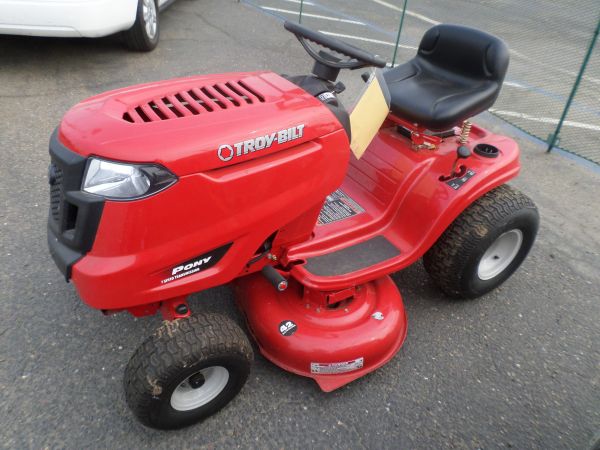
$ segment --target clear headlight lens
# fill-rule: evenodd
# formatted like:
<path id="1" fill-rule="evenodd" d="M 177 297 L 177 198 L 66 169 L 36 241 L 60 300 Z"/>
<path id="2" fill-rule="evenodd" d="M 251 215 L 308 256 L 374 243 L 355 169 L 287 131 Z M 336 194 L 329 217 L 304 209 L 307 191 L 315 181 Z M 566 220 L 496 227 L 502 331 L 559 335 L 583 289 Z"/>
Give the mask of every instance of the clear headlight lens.
<path id="1" fill-rule="evenodd" d="M 129 200 L 147 196 L 164 189 L 174 183 L 177 179 L 172 173 L 160 166 L 147 164 L 135 164 L 119 163 L 90 157 L 82 186 L 83 191 L 113 199 Z"/>

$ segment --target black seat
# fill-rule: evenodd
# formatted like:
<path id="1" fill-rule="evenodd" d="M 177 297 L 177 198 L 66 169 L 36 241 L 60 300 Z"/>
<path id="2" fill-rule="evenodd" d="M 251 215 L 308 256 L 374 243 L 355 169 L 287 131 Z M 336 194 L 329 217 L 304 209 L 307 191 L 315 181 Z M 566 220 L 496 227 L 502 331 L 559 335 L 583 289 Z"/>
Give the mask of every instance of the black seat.
<path id="1" fill-rule="evenodd" d="M 384 74 L 391 96 L 391 112 L 400 117 L 419 124 L 433 131 L 440 131 L 449 129 L 492 106 L 499 94 L 509 64 L 509 53 L 506 44 L 496 37 L 475 29 L 454 25 L 439 25 L 428 30 L 422 39 L 416 57 L 404 64 L 389 70 Z"/>

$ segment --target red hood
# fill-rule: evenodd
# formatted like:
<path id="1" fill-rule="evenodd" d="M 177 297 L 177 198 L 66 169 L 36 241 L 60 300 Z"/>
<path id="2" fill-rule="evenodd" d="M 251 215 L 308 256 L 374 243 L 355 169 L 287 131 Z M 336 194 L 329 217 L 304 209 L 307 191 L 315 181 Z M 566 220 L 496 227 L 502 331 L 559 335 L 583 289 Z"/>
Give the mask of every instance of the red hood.
<path id="1" fill-rule="evenodd" d="M 342 127 L 337 120 L 332 120 L 333 114 L 319 101 L 299 87 L 273 72 L 254 72 L 198 76 L 168 80 L 119 89 L 92 97 L 76 105 L 67 112 L 60 125 L 59 137 L 63 144 L 83 156 L 95 155 L 107 159 L 131 162 L 153 162 L 161 164 L 180 176 L 227 166 L 266 155 L 333 132 Z M 224 161 L 219 158 L 217 151 L 224 144 L 231 146 L 237 143 L 302 125 L 302 136 L 292 141 L 278 143 L 266 148 Z"/>

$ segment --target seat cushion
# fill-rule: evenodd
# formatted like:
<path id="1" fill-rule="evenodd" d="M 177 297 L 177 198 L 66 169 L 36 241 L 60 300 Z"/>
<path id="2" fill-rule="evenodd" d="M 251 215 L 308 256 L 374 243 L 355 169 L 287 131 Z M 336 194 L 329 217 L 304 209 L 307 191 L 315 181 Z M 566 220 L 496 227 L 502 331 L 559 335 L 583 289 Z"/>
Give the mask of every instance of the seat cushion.
<path id="1" fill-rule="evenodd" d="M 491 106 L 497 97 L 497 83 L 485 81 L 466 83 L 459 83 L 455 80 L 444 79 L 440 74 L 434 74 L 423 70 L 415 64 L 411 62 L 388 71 L 384 76 L 387 82 L 391 98 L 391 111 L 396 115 L 409 121 L 417 123 L 433 131 L 447 130 L 467 119 L 478 114 Z"/>
<path id="2" fill-rule="evenodd" d="M 384 75 L 391 97 L 391 112 L 406 120 L 417 123 L 433 131 L 443 131 L 460 124 L 465 120 L 488 109 L 495 101 L 500 91 L 508 64 L 508 49 L 502 41 L 486 33 L 465 27 L 450 25 L 439 25 L 429 30 L 422 39 L 417 56 L 407 63 L 387 71 Z"/>

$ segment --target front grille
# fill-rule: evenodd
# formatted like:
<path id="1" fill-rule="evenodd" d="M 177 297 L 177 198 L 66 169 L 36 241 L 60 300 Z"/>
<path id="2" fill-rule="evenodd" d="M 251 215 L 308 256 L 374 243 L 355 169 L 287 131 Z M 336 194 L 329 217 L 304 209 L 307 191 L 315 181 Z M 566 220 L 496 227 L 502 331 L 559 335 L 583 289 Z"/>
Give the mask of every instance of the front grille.
<path id="1" fill-rule="evenodd" d="M 152 99 L 148 101 L 133 107 L 123 114 L 123 120 L 133 123 L 141 123 L 167 120 L 199 115 L 225 109 L 244 107 L 257 104 L 265 101 L 265 97 L 242 81 L 230 81 L 204 86 L 187 88 L 175 93 Z"/>
<path id="2" fill-rule="evenodd" d="M 51 163 L 49 172 L 50 184 L 51 182 L 50 191 L 50 205 L 51 215 L 52 219 L 56 222 L 60 222 L 61 213 L 62 193 L 63 177 L 63 173 L 62 169 L 55 164 Z"/>
<path id="3" fill-rule="evenodd" d="M 82 192 L 81 185 L 87 162 L 86 158 L 70 150 L 63 145 L 58 138 L 58 134 L 56 130 L 51 137 L 49 150 L 51 161 L 48 171 L 48 179 L 50 186 L 50 203 L 47 226 L 48 230 L 48 243 L 52 257 L 68 281 L 71 276 L 71 268 L 73 264 L 92 248 L 100 220 L 105 200 L 99 196 Z"/>

